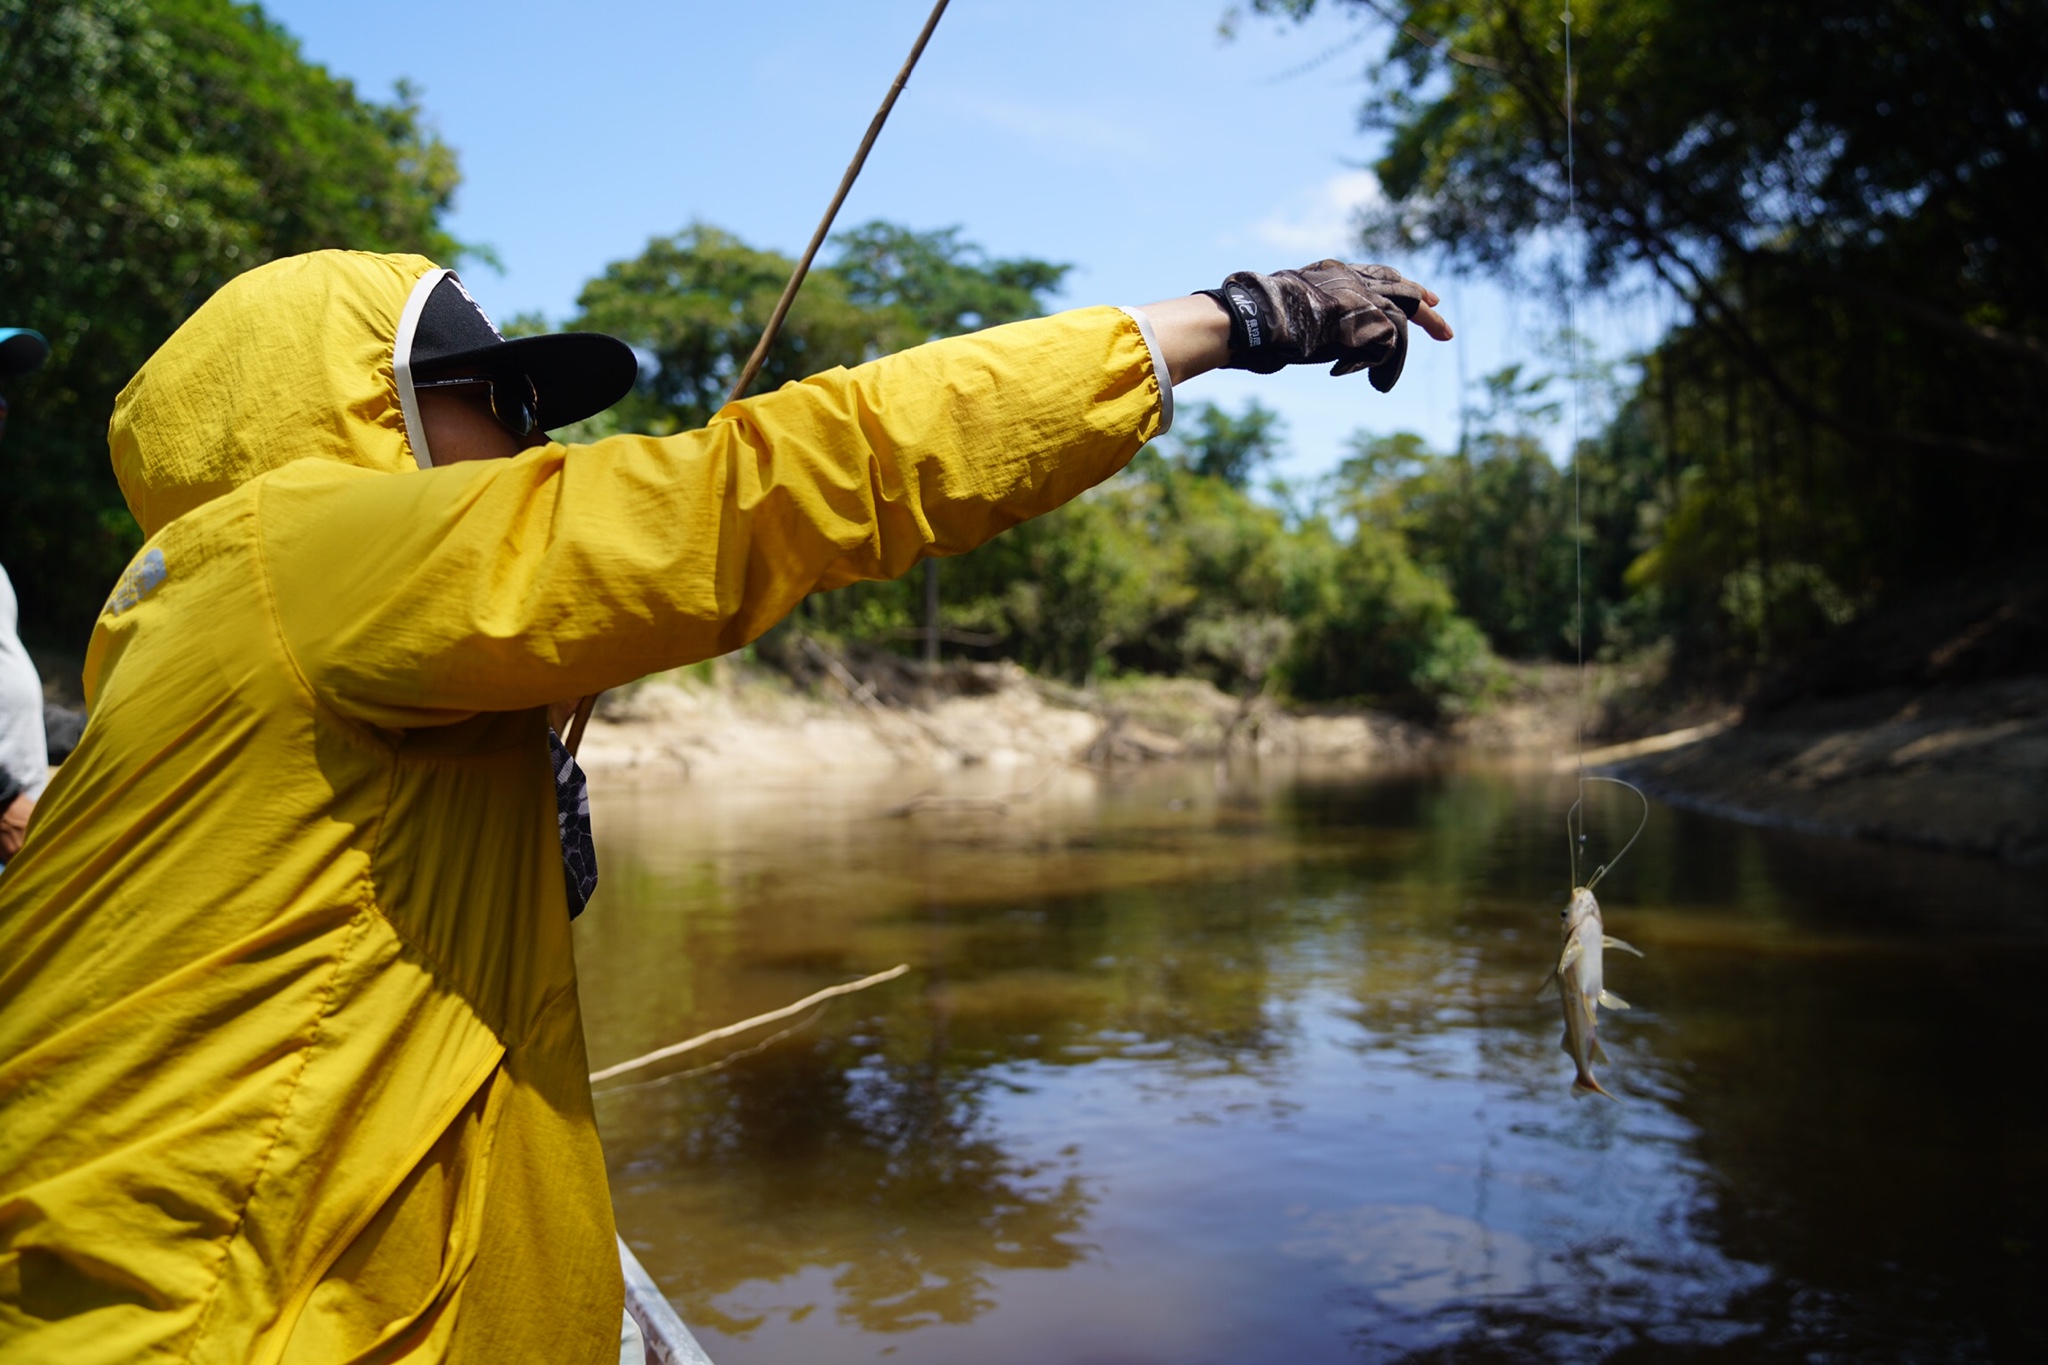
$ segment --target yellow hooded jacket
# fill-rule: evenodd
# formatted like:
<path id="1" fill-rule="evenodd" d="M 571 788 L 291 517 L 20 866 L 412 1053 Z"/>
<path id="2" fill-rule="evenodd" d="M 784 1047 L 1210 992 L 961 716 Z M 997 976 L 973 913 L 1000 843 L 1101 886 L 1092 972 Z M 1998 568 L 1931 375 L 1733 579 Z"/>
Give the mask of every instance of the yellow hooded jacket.
<path id="1" fill-rule="evenodd" d="M 544 732 L 545 704 L 739 647 L 813 590 L 902 573 L 923 555 L 957 553 L 1100 482 L 1161 428 L 1170 401 L 1138 321 L 1118 309 L 1087 309 L 937 343 L 729 406 L 699 432 L 531 450 L 510 460 L 421 468 L 400 342 L 439 271 L 418 258 L 327 252 L 270 263 L 229 283 L 169 340 L 120 395 L 110 432 L 116 472 L 148 540 L 102 610 L 86 658 L 90 728 L 41 801 L 25 849 L 0 880 L 0 1361 L 613 1361 L 623 1296 L 602 1155 L 593 1123 Z"/>

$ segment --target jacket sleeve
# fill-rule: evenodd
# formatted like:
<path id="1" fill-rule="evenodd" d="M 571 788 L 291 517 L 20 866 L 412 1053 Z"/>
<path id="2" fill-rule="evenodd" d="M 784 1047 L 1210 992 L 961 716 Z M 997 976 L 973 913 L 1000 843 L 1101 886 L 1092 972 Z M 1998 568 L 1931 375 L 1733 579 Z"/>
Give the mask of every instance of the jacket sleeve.
<path id="1" fill-rule="evenodd" d="M 267 476 L 258 498 L 263 564 L 287 650 L 316 697 L 356 720 L 394 728 L 447 723 L 477 712 L 530 708 L 729 651 L 761 634 L 811 591 L 902 574 L 923 556 L 957 554 L 1028 518 L 1055 508 L 1120 469 L 1161 426 L 1161 382 L 1135 320 L 1120 310 L 1094 307 L 929 344 L 849 370 L 835 370 L 723 409 L 706 428 L 664 438 L 621 436 L 583 447 L 546 446 L 514 457 L 393 476 L 307 459 Z"/>

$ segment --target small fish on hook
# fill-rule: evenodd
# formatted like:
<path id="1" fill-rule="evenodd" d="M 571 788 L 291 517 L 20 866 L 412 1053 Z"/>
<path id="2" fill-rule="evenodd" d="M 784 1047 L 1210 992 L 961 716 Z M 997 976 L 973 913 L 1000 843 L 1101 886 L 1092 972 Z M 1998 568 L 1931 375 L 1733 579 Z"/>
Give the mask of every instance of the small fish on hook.
<path id="1" fill-rule="evenodd" d="M 1597 1036 L 1597 1009 L 1627 1010 L 1630 1004 L 1604 987 L 1604 951 L 1610 948 L 1643 957 L 1638 949 L 1605 933 L 1601 911 L 1592 889 L 1627 855 L 1648 825 L 1649 803 L 1642 790 L 1618 778 L 1588 775 L 1580 778 L 1580 796 L 1566 813 L 1574 888 L 1568 906 L 1561 912 L 1563 939 L 1559 960 L 1539 992 L 1539 1000 L 1556 989 L 1562 1001 L 1565 1031 L 1560 1045 L 1576 1066 L 1572 1095 L 1593 1093 L 1616 1099 L 1595 1077 L 1591 1066 L 1608 1061 Z M 1590 781 L 1619 785 L 1633 792 L 1642 804 L 1642 819 L 1633 835 L 1612 860 L 1599 866 L 1582 884 L 1576 884 L 1587 837 L 1583 830 L 1584 784 Z"/>
<path id="2" fill-rule="evenodd" d="M 1626 1010 L 1629 1003 L 1604 987 L 1604 950 L 1610 948 L 1642 956 L 1633 946 L 1605 934 L 1599 904 L 1588 886 L 1575 888 L 1570 902 L 1563 911 L 1563 944 L 1559 961 L 1539 993 L 1539 999 L 1556 989 L 1561 997 L 1565 1030 L 1560 1047 L 1575 1063 L 1574 1095 L 1594 1093 L 1613 1099 L 1617 1098 L 1599 1083 L 1592 1070 L 1593 1063 L 1607 1060 L 1597 1036 L 1597 1009 Z"/>

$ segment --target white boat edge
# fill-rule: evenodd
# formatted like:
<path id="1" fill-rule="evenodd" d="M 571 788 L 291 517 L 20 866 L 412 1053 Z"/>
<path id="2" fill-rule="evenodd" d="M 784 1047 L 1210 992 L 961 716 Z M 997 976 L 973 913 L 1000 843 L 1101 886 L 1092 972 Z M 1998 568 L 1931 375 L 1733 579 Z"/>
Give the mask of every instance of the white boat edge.
<path id="1" fill-rule="evenodd" d="M 617 1240 L 625 1288 L 625 1310 L 640 1329 L 644 1342 L 648 1365 L 712 1365 L 710 1358 L 693 1336 L 628 1245 L 619 1236 Z"/>

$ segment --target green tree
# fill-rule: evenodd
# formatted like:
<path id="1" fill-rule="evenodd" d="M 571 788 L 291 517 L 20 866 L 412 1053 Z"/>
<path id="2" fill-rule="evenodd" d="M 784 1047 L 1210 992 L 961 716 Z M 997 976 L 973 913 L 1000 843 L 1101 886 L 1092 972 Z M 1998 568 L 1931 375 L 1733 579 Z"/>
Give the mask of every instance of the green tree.
<path id="1" fill-rule="evenodd" d="M 1068 267 L 1028 258 L 992 260 L 952 228 L 922 233 L 878 220 L 833 238 L 833 254 L 810 272 L 755 384 L 758 393 L 838 365 L 852 365 L 929 340 L 1039 314 Z M 653 363 L 634 393 L 607 420 L 613 428 L 664 434 L 703 425 L 717 411 L 764 329 L 795 262 L 777 253 L 754 248 L 716 227 L 697 222 L 674 236 L 655 238 L 637 257 L 612 264 L 582 289 L 571 326 L 609 332 L 638 347 Z"/>
<path id="2" fill-rule="evenodd" d="M 1483 633 L 1460 613 L 1448 586 L 1413 562 L 1399 535 L 1363 522 L 1348 541 L 1329 540 L 1320 545 L 1321 571 L 1301 575 L 1294 609 L 1298 625 L 1295 645 L 1286 667 L 1292 692 L 1303 699 L 1365 702 L 1428 714 L 1478 694 L 1485 686 L 1490 656 Z"/>
<path id="3" fill-rule="evenodd" d="M 794 263 L 778 254 L 749 247 L 724 231 L 698 222 L 673 236 L 653 239 L 637 257 L 609 265 L 581 291 L 571 327 L 606 332 L 628 341 L 652 360 L 635 391 L 607 418 L 620 428 L 662 435 L 703 425 L 717 411 L 760 336 Z M 827 267 L 811 272 L 756 383 L 766 390 L 837 365 L 857 364 L 904 341 L 893 314 L 855 302 L 844 279 Z"/>
<path id="4" fill-rule="evenodd" d="M 1581 246 L 1586 283 L 1647 271 L 1686 301 L 1690 315 L 1655 352 L 1612 437 L 1664 469 L 1642 511 L 1657 539 L 1631 578 L 1695 655 L 1743 669 L 1902 589 L 2037 549 L 2048 494 L 2048 263 L 2038 249 L 2039 186 L 2048 163 L 2048 9 L 2011 0 L 1827 0 L 1791 6 L 1761 1 L 1589 0 L 1571 5 L 1575 87 L 1566 124 L 1565 34 L 1558 5 L 1534 0 L 1322 0 L 1353 11 L 1387 38 L 1369 67 L 1365 124 L 1388 139 L 1376 168 L 1390 201 L 1367 238 L 1416 244 L 1519 275 L 1551 293 L 1582 286 L 1559 271 L 1528 275 L 1531 258 L 1565 240 Z M 1318 0 L 1254 0 L 1264 12 L 1305 15 Z M 1576 196 L 1564 176 L 1568 130 L 1576 152 Z"/>
<path id="5" fill-rule="evenodd" d="M 1449 587 L 1459 612 L 1481 629 L 1492 649 L 1510 657 L 1570 659 L 1576 655 L 1580 586 L 1583 579 L 1587 655 L 1642 646 L 1660 630 L 1655 604 L 1633 601 L 1629 572 L 1660 526 L 1658 475 L 1635 405 L 1614 421 L 1600 440 L 1583 442 L 1572 465 L 1559 469 L 1530 430 L 1481 430 L 1459 452 L 1439 453 L 1414 434 L 1358 435 L 1335 478 L 1333 505 L 1344 517 L 1400 538 L 1414 561 Z"/>
<path id="6" fill-rule="evenodd" d="M 1185 451 L 1146 449 L 1117 480 L 948 564 L 949 624 L 980 634 L 980 651 L 1079 682 L 1112 671 L 1203 676 L 1245 696 L 1276 687 L 1304 700 L 1374 701 L 1426 714 L 1474 695 L 1485 683 L 1489 653 L 1484 637 L 1459 611 L 1449 589 L 1410 558 L 1403 532 L 1360 517 L 1344 517 L 1345 534 L 1320 512 L 1293 520 L 1232 482 L 1193 466 Z"/>
<path id="7" fill-rule="evenodd" d="M 0 453 L 0 542 L 22 599 L 26 634 L 79 645 L 106 591 L 139 541 L 108 466 L 104 432 L 115 394 L 158 344 L 227 278 L 277 256 L 329 246 L 421 251 L 447 261 L 461 252 L 440 224 L 459 179 L 453 153 L 424 127 L 414 93 L 402 86 L 394 103 L 373 103 L 301 56 L 296 42 L 254 6 L 223 0 L 0 0 L 0 289 L 9 325 L 33 325 L 51 337 L 53 356 L 43 371 L 11 386 L 14 415 Z"/>
<path id="8" fill-rule="evenodd" d="M 1234 415 L 1212 403 L 1193 404 L 1179 415 L 1173 437 L 1182 463 L 1194 473 L 1219 479 L 1234 488 L 1246 489 L 1255 470 L 1275 458 L 1283 447 L 1284 425 L 1279 415 L 1254 399 L 1247 403 L 1242 413 Z"/>
<path id="9" fill-rule="evenodd" d="M 920 233 L 902 226 L 876 220 L 835 237 L 831 268 L 845 282 L 850 298 L 865 305 L 899 310 L 906 330 L 920 340 L 950 336 L 1041 315 L 1047 297 L 1060 289 L 1071 267 L 1032 258 L 990 259 L 979 246 L 961 240 L 959 227 Z"/>

